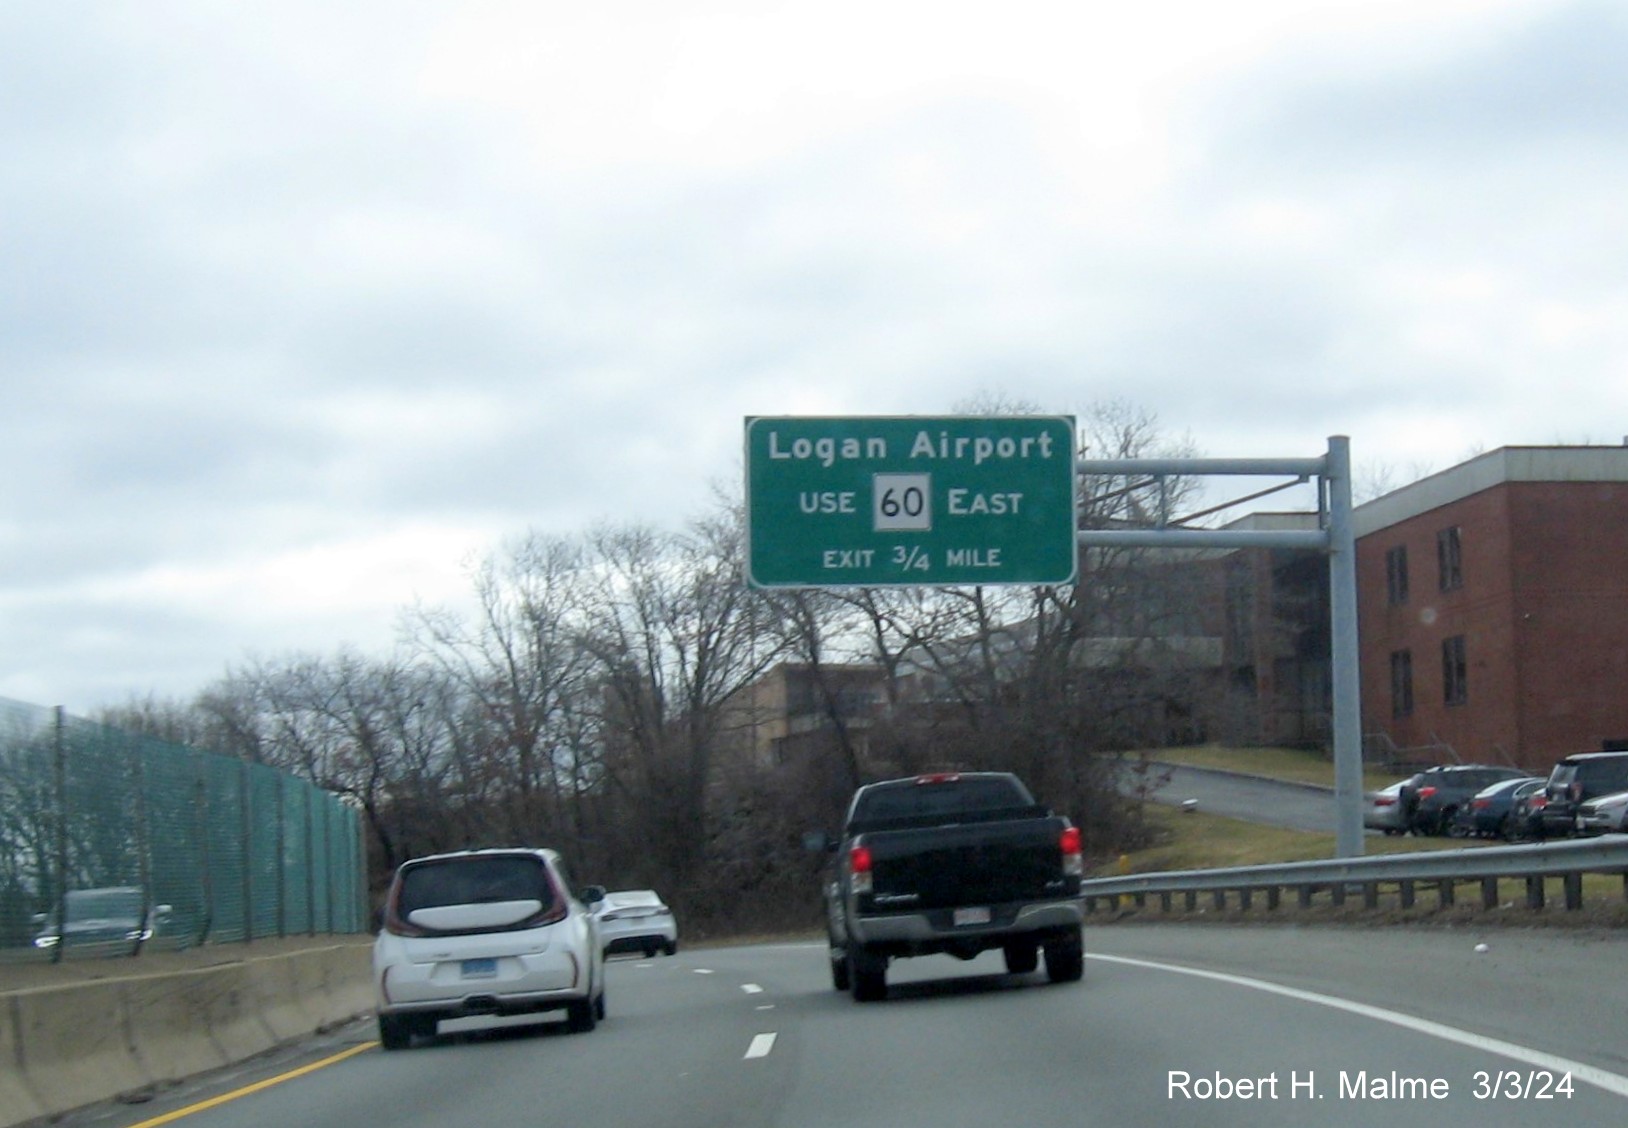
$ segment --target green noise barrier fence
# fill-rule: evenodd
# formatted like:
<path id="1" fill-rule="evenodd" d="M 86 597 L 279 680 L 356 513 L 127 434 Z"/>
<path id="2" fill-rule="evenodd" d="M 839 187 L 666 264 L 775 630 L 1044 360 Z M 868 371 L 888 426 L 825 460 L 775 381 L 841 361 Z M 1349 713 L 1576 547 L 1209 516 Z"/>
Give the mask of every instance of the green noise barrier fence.
<path id="1" fill-rule="evenodd" d="M 334 795 L 283 771 L 65 716 L 64 712 L 0 699 L 0 961 L 139 954 L 141 950 L 303 935 L 360 933 L 366 929 L 366 877 L 358 811 Z"/>

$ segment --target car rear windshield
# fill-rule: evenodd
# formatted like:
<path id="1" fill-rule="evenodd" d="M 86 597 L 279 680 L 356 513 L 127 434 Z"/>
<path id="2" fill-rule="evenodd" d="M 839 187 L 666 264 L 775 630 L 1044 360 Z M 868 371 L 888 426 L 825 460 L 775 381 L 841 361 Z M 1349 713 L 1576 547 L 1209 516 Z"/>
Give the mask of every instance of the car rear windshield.
<path id="1" fill-rule="evenodd" d="M 545 911 L 553 907 L 556 897 L 544 863 L 540 859 L 524 856 L 452 858 L 420 863 L 403 870 L 396 911 L 404 918 L 416 910 L 454 905 L 530 900 L 539 901 Z"/>
<path id="2" fill-rule="evenodd" d="M 849 822 L 851 830 L 878 829 L 884 826 L 926 825 L 947 820 L 968 821 L 1034 812 L 1036 808 L 1031 797 L 1014 778 L 994 776 L 990 777 L 968 777 L 930 782 L 891 784 L 867 789 L 857 797 Z"/>

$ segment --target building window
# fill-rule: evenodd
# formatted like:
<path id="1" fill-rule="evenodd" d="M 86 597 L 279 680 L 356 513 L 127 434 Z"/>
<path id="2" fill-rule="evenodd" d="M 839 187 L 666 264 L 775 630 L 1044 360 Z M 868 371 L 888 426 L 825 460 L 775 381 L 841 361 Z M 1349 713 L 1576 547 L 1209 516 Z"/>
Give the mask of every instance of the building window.
<path id="1" fill-rule="evenodd" d="M 1440 588 L 1443 592 L 1459 589 L 1463 584 L 1461 561 L 1461 545 L 1460 528 L 1455 526 L 1439 531 L 1437 539 Z"/>
<path id="2" fill-rule="evenodd" d="M 1409 589 L 1408 582 L 1408 561 L 1406 545 L 1390 548 L 1386 555 L 1388 600 L 1391 605 L 1405 604 L 1408 600 Z"/>
<path id="3" fill-rule="evenodd" d="M 1467 668 L 1465 638 L 1461 635 L 1445 639 L 1442 644 L 1444 703 L 1449 706 L 1465 704 L 1467 697 Z"/>
<path id="4" fill-rule="evenodd" d="M 1410 649 L 1392 652 L 1390 656 L 1392 711 L 1393 717 L 1398 718 L 1410 716 L 1413 711 L 1413 689 L 1412 658 Z"/>

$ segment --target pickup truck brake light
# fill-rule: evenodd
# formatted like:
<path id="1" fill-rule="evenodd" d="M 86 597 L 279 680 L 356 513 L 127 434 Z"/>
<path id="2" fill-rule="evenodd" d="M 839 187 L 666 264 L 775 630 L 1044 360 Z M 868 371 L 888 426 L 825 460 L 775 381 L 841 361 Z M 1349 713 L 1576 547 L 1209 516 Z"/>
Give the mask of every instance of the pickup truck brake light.
<path id="1" fill-rule="evenodd" d="M 1060 844 L 1065 874 L 1071 876 L 1083 876 L 1083 862 L 1081 850 L 1081 833 L 1079 828 L 1071 826 L 1061 831 Z"/>
<path id="2" fill-rule="evenodd" d="M 960 781 L 960 773 L 948 772 L 921 774 L 915 778 L 915 783 L 919 785 L 954 782 Z"/>
<path id="3" fill-rule="evenodd" d="M 849 860 L 852 892 L 856 894 L 869 894 L 872 889 L 872 871 L 873 861 L 870 849 L 863 844 L 856 844 L 850 849 Z"/>

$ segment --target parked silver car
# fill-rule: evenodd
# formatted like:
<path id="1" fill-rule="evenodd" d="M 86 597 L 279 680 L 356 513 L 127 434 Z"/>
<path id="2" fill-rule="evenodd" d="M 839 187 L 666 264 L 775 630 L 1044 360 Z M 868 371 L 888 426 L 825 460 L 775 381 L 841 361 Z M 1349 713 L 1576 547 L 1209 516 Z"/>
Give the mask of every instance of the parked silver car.
<path id="1" fill-rule="evenodd" d="M 387 1051 L 409 1047 L 415 1035 L 433 1036 L 441 1019 L 479 1015 L 505 1015 L 565 1010 L 570 1031 L 589 1032 L 605 1014 L 604 958 L 594 906 L 604 897 L 597 885 L 574 891 L 559 855 L 552 850 L 500 849 L 434 855 L 403 863 L 393 878 L 372 956 L 379 1038 Z"/>
<path id="2" fill-rule="evenodd" d="M 1366 792 L 1364 796 L 1363 820 L 1365 828 L 1380 831 L 1388 835 L 1402 835 L 1407 828 L 1401 794 L 1402 789 L 1408 781 L 1400 781 L 1385 788 Z"/>

